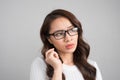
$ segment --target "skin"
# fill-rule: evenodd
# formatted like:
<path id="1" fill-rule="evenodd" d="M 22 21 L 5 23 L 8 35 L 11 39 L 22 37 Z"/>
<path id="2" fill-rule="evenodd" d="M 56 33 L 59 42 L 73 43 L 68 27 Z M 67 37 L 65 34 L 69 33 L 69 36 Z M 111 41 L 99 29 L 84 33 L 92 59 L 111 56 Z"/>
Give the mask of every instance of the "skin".
<path id="1" fill-rule="evenodd" d="M 77 45 L 78 35 L 71 36 L 67 33 L 66 32 L 66 37 L 62 39 L 58 40 L 55 39 L 54 36 L 49 36 L 51 37 L 47 40 L 52 44 L 53 44 L 56 49 L 57 49 L 58 53 L 53 50 L 55 49 L 54 48 L 50 49 L 46 52 L 46 62 L 51 65 L 54 69 L 54 73 L 52 79 L 53 80 L 62 80 L 62 63 L 59 58 L 58 54 L 59 54 L 62 59 L 64 64 L 70 65 L 74 65 L 73 60 L 73 53 L 75 50 Z M 50 30 L 49 34 L 50 33 L 53 33 L 59 30 L 67 30 L 72 28 L 75 26 L 72 26 L 72 24 L 67 18 L 61 17 L 56 19 L 51 23 Z M 72 44 L 72 46 L 68 46 L 70 45 Z"/>

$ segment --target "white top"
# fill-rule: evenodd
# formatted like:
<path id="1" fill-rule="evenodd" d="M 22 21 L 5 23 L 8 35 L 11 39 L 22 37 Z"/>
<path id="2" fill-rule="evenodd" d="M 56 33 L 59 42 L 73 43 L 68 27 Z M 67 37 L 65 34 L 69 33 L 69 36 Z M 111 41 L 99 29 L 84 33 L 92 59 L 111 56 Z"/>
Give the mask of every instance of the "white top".
<path id="1" fill-rule="evenodd" d="M 43 59 L 39 57 L 37 57 L 33 62 L 31 66 L 30 76 L 30 80 L 49 80 L 46 74 L 46 65 Z M 66 80 L 84 80 L 82 75 L 80 71 L 79 71 L 75 65 L 74 66 L 70 66 L 65 64 L 63 64 L 63 72 L 65 76 Z M 101 72 L 100 71 L 96 63 L 96 62 L 89 60 L 87 61 L 96 68 L 97 71 L 96 74 L 97 72 L 96 76 L 96 80 L 102 80 Z"/>

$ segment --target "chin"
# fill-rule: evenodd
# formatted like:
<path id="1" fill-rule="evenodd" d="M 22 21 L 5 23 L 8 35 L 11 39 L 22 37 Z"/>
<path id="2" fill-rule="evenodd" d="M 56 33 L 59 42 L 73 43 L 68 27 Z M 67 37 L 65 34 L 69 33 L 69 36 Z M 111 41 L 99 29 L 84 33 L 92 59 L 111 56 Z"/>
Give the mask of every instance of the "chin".
<path id="1" fill-rule="evenodd" d="M 76 49 L 77 48 L 73 49 L 69 49 L 65 50 L 65 53 L 74 53 Z"/>

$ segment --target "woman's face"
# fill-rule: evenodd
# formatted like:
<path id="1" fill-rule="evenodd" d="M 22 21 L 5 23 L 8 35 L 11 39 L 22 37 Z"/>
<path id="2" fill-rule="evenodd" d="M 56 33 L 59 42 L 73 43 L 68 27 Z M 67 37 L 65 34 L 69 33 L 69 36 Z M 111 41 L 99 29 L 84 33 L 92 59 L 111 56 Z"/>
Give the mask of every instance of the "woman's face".
<path id="1" fill-rule="evenodd" d="M 56 39 L 52 34 L 49 39 L 48 39 L 50 43 L 54 45 L 54 46 L 57 50 L 59 53 L 60 54 L 73 53 L 75 50 L 77 45 L 78 37 L 78 32 L 76 35 L 72 36 L 70 36 L 67 32 L 65 37 L 60 39 Z M 74 27 L 70 21 L 66 18 L 62 17 L 56 19 L 51 23 L 50 28 L 50 32 L 49 33 L 51 34 L 56 32 L 60 33 L 58 31 L 62 30 L 66 30 L 64 31 L 69 30 L 74 28 Z M 58 36 L 62 34 L 57 34 Z"/>

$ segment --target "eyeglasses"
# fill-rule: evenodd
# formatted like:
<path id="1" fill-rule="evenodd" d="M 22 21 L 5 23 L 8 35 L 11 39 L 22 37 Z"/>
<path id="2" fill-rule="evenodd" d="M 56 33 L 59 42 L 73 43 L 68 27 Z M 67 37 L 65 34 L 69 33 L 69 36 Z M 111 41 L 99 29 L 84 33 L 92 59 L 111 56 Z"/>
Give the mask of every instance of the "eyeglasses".
<path id="1" fill-rule="evenodd" d="M 58 40 L 66 37 L 66 33 L 67 33 L 71 36 L 77 35 L 78 33 L 78 28 L 76 27 L 73 28 L 68 30 L 59 30 L 51 34 L 48 35 L 51 36 L 51 35 L 55 37 L 55 39 L 57 39 Z"/>

